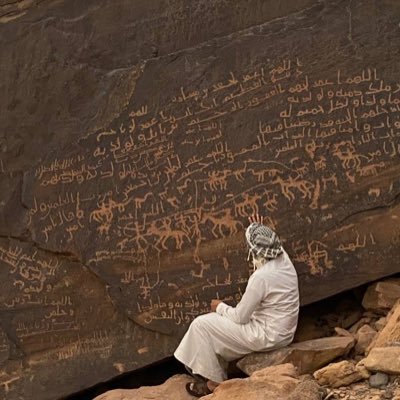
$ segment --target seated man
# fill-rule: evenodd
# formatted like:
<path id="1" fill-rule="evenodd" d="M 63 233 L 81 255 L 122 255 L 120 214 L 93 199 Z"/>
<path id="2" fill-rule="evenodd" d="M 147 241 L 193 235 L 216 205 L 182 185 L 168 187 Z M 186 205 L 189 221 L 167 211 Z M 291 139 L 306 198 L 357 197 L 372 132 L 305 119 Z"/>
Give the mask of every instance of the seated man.
<path id="1" fill-rule="evenodd" d="M 174 354 L 177 359 L 183 363 L 190 372 L 205 379 L 187 384 L 186 389 L 193 396 L 200 397 L 210 393 L 217 387 L 219 383 L 227 379 L 226 367 L 228 362 L 239 358 L 249 353 L 257 351 L 266 351 L 285 346 L 292 342 L 297 325 L 299 306 L 299 298 L 297 274 L 289 257 L 283 248 L 279 239 L 275 232 L 268 227 L 262 224 L 263 218 L 257 215 L 249 218 L 250 223 L 245 235 L 254 267 L 254 271 L 249 280 L 243 297 L 236 307 L 232 307 L 219 300 L 212 300 L 210 313 L 198 317 L 193 321 Z"/>

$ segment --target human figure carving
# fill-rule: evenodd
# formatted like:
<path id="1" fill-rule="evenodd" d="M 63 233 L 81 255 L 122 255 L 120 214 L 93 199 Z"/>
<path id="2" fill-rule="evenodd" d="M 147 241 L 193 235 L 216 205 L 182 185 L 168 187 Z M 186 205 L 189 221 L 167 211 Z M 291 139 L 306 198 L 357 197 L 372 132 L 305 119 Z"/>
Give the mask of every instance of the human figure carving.
<path id="1" fill-rule="evenodd" d="M 141 227 L 138 221 L 134 221 L 124 226 L 122 231 L 124 235 L 128 237 L 118 242 L 117 246 L 121 251 L 124 250 L 127 244 L 133 242 L 140 253 L 145 254 L 145 251 L 149 245 L 143 234 L 143 226 Z"/>
<path id="2" fill-rule="evenodd" d="M 97 229 L 101 235 L 102 233 L 108 234 L 114 215 L 113 210 L 113 204 L 112 200 L 107 201 L 109 202 L 104 201 L 100 202 L 98 209 L 94 210 L 90 213 L 89 220 L 90 222 L 94 220 L 96 222 L 100 224 L 100 225 Z"/>

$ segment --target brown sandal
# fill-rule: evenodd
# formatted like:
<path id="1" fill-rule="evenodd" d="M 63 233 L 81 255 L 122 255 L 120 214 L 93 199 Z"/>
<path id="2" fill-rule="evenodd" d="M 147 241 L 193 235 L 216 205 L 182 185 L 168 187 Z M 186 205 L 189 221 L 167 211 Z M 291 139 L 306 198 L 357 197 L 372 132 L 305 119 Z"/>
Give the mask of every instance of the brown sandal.
<path id="1" fill-rule="evenodd" d="M 203 382 L 199 381 L 197 382 L 191 382 L 186 384 L 186 389 L 189 394 L 195 397 L 199 398 L 207 395 L 212 393 L 212 392 L 208 387 L 207 382 Z"/>
<path id="2" fill-rule="evenodd" d="M 197 381 L 202 381 L 207 382 L 207 379 L 203 377 L 200 375 L 193 373 L 193 370 L 187 366 L 185 364 L 184 366 L 185 368 L 188 373 Z"/>

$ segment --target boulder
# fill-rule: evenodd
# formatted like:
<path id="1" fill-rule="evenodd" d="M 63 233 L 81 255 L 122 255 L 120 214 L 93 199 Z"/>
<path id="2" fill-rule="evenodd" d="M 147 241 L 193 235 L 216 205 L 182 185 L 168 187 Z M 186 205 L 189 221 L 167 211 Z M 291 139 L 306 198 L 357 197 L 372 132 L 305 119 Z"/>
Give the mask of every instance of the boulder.
<path id="1" fill-rule="evenodd" d="M 354 338 L 346 336 L 347 337 L 336 337 L 322 338 L 293 344 L 287 347 L 263 353 L 251 353 L 238 361 L 237 366 L 246 374 L 251 375 L 256 371 L 269 366 L 285 363 L 292 363 L 298 370 L 299 374 L 311 373 L 338 357 L 347 353 L 354 345 Z"/>
<path id="2" fill-rule="evenodd" d="M 370 310 L 377 312 L 384 313 L 391 309 L 395 303 L 400 297 L 400 278 L 390 278 L 385 280 L 377 282 L 369 286 L 365 294 L 363 299 L 362 304 L 365 309 Z"/>
<path id="3" fill-rule="evenodd" d="M 188 393 L 185 388 L 186 383 L 194 381 L 189 375 L 175 375 L 167 380 L 166 382 L 158 386 L 144 386 L 137 389 L 120 389 L 112 390 L 98 396 L 94 400 L 146 400 L 150 399 L 175 400 L 191 400 L 196 399 Z"/>
<path id="4" fill-rule="evenodd" d="M 363 355 L 374 339 L 376 337 L 377 333 L 370 325 L 366 324 L 359 329 L 358 330 L 355 336 L 356 342 L 355 349 L 355 353 L 359 355 Z"/>
<path id="5" fill-rule="evenodd" d="M 376 372 L 378 371 L 390 374 L 400 374 L 400 346 L 394 346 L 390 347 L 376 347 L 372 348 L 367 357 L 363 360 L 361 362 L 368 370 Z"/>
<path id="6" fill-rule="evenodd" d="M 371 322 L 371 317 L 368 317 L 364 316 L 361 318 L 349 328 L 349 332 L 354 335 L 358 331 L 360 327 Z"/>
<path id="7" fill-rule="evenodd" d="M 376 311 L 374 312 L 384 313 L 390 310 L 394 305 L 399 298 L 400 300 L 400 278 L 390 278 L 370 285 L 365 293 L 362 303 L 363 307 L 367 310 Z"/>
<path id="8" fill-rule="evenodd" d="M 369 378 L 369 383 L 370 387 L 376 388 L 380 388 L 384 387 L 388 384 L 389 380 L 389 376 L 387 374 L 380 372 L 376 372 L 378 373 L 372 374 Z"/>
<path id="9" fill-rule="evenodd" d="M 369 350 L 374 347 L 383 347 L 396 345 L 399 346 L 400 344 L 400 299 L 395 304 L 390 312 L 387 316 L 385 325 L 370 345 L 368 349 Z"/>
<path id="10" fill-rule="evenodd" d="M 298 374 L 295 368 L 291 363 L 279 365 L 265 368 L 256 372 L 248 378 L 242 379 L 233 379 L 224 382 L 217 387 L 213 394 L 203 397 L 204 400 L 256 400 L 263 399 L 286 400 L 292 394 L 296 387 L 301 382 L 298 378 Z"/>
<path id="11" fill-rule="evenodd" d="M 349 385 L 354 382 L 361 381 L 359 380 L 367 379 L 370 375 L 365 367 L 356 365 L 348 360 L 343 361 L 329 364 L 329 365 L 315 372 L 314 375 L 315 378 L 320 385 L 327 385 L 331 387 L 336 388 Z"/>
<path id="12" fill-rule="evenodd" d="M 347 330 L 339 327 L 335 327 L 335 331 L 338 336 L 345 337 L 350 337 L 354 338 L 353 334 L 351 333 Z"/>

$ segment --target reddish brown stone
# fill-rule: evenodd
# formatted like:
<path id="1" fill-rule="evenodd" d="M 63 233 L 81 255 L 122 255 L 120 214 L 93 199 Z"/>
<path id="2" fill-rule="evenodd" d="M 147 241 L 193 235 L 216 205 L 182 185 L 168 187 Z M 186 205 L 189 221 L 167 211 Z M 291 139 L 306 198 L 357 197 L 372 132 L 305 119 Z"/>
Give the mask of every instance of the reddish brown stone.
<path id="1" fill-rule="evenodd" d="M 36 395 L 37 400 L 53 400 L 130 370 L 145 366 L 169 356 L 192 320 L 209 309 L 210 298 L 218 297 L 234 304 L 242 294 L 249 274 L 243 233 L 249 214 L 259 211 L 278 232 L 298 271 L 303 305 L 398 271 L 400 206 L 398 113 L 399 103 L 399 3 L 383 0 L 378 5 L 359 1 L 304 1 L 197 2 L 192 6 L 182 2 L 139 2 L 63 0 L 55 2 L 0 2 L 1 85 L 0 98 L 0 202 L 1 354 L 0 397 L 15 400 Z"/>
<path id="2" fill-rule="evenodd" d="M 254 372 L 266 367 L 287 363 L 293 364 L 297 369 L 300 374 L 312 373 L 335 359 L 348 353 L 354 345 L 355 341 L 353 337 L 327 337 L 293 344 L 283 348 L 261 353 L 253 353 L 246 356 L 239 361 L 237 365 L 242 371 L 249 375 L 253 374 Z"/>

